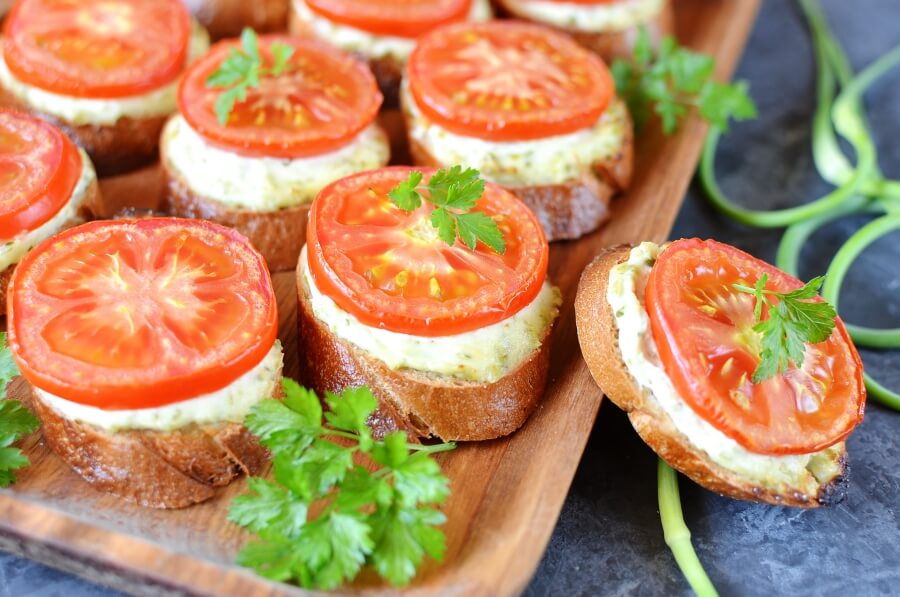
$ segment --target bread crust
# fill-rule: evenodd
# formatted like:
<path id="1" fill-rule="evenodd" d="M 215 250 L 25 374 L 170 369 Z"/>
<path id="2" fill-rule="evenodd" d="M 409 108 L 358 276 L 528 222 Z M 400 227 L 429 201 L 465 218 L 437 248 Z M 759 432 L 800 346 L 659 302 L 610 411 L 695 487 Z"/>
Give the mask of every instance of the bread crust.
<path id="1" fill-rule="evenodd" d="M 41 422 L 42 433 L 49 447 L 77 473 L 96 488 L 146 507 L 165 509 L 183 508 L 214 498 L 217 488 L 228 484 L 241 474 L 254 475 L 261 473 L 268 458 L 268 452 L 244 426 L 235 422 L 213 425 L 193 425 L 169 432 L 138 430 L 112 433 L 91 425 L 65 418 L 46 403 L 32 389 L 30 405 Z"/>
<path id="2" fill-rule="evenodd" d="M 378 87 L 384 98 L 382 109 L 387 110 L 399 109 L 400 104 L 399 97 L 404 68 L 404 64 L 394 57 L 370 58 L 360 53 L 356 52 L 352 54 L 359 60 L 367 64 L 375 77 Z M 302 37 L 317 37 L 309 24 L 298 16 L 291 3 L 289 22 L 289 31 L 291 35 Z"/>
<path id="3" fill-rule="evenodd" d="M 835 457 L 841 473 L 830 481 L 820 485 L 817 495 L 807 495 L 801 491 L 789 489 L 781 493 L 758 485 L 719 465 L 694 446 L 684 434 L 677 429 L 670 418 L 646 397 L 628 371 L 619 350 L 617 325 L 606 295 L 611 268 L 628 259 L 631 246 L 619 246 L 610 248 L 599 254 L 583 272 L 575 301 L 576 319 L 579 341 L 584 358 L 596 382 L 611 401 L 627 412 L 632 425 L 644 441 L 667 463 L 707 489 L 735 498 L 780 505 L 810 508 L 833 503 L 841 499 L 848 472 L 846 452 L 843 447 Z"/>
<path id="4" fill-rule="evenodd" d="M 537 216 L 549 241 L 576 239 L 597 229 L 610 218 L 609 204 L 612 197 L 630 186 L 634 162 L 633 129 L 629 115 L 625 124 L 625 134 L 620 152 L 610 158 L 595 163 L 577 179 L 558 184 L 511 186 L 504 187 L 521 199 Z M 441 163 L 412 135 L 408 133 L 408 146 L 414 164 L 423 166 L 446 167 L 451 165 Z M 406 118 L 407 130 L 411 130 L 408 115 Z"/>
<path id="5" fill-rule="evenodd" d="M 665 36 L 675 34 L 675 24 L 674 11 L 671 0 L 666 0 L 660 12 L 652 19 L 638 26 L 614 32 L 593 32 L 559 27 L 545 23 L 540 24 L 570 35 L 578 44 L 600 56 L 605 62 L 610 63 L 617 58 L 628 58 L 632 56 L 633 47 L 642 26 L 646 28 L 653 44 L 658 44 Z M 523 18 L 518 16 L 507 7 L 505 0 L 494 0 L 498 13 L 508 17 Z"/>
<path id="6" fill-rule="evenodd" d="M 284 31 L 286 27 L 290 0 L 184 0 L 185 4 L 193 15 L 208 31 L 212 40 L 239 36 L 244 27 L 250 27 L 258 33 L 264 33 Z"/>
<path id="7" fill-rule="evenodd" d="M 65 133 L 89 154 L 99 177 L 116 176 L 148 166 L 156 161 L 160 135 L 167 116 L 150 117 L 137 119 L 126 117 L 121 118 L 111 125 L 77 125 L 34 109 L 4 89 L 0 88 L 0 106 L 9 107 L 30 113 L 54 125 Z"/>
<path id="8" fill-rule="evenodd" d="M 274 211 L 254 211 L 232 207 L 195 193 L 168 161 L 163 150 L 162 165 L 164 188 L 161 209 L 172 216 L 210 220 L 235 229 L 242 233 L 263 256 L 271 272 L 294 270 L 296 266 L 300 252 L 305 242 L 307 221 L 310 205 L 306 204 Z"/>
<path id="9" fill-rule="evenodd" d="M 96 214 L 95 210 L 100 201 L 100 193 L 98 184 L 95 179 L 88 187 L 85 192 L 85 197 L 75 217 L 68 220 L 60 227 L 59 231 L 65 230 L 83 223 L 92 219 Z M 12 264 L 0 273 L 0 317 L 6 316 L 8 286 L 16 266 L 16 264 Z"/>
<path id="10" fill-rule="evenodd" d="M 379 409 L 369 422 L 378 435 L 399 429 L 407 432 L 414 438 L 435 437 L 445 441 L 471 441 L 492 439 L 512 433 L 522 426 L 540 402 L 546 384 L 551 342 L 549 329 L 542 343 L 522 364 L 495 383 L 473 382 L 408 370 L 395 371 L 379 360 L 333 334 L 312 312 L 309 289 L 299 266 L 297 271 L 300 372 L 301 382 L 322 395 L 326 392 L 339 392 L 348 387 L 367 385 L 379 400 Z"/>

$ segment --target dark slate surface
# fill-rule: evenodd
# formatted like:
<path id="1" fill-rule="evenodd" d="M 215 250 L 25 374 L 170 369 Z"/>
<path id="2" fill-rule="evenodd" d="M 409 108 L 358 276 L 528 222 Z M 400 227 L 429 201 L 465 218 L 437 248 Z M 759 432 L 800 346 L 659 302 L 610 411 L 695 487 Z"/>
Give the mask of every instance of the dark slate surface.
<path id="1" fill-rule="evenodd" d="M 900 432 L 900 416 L 870 402 L 865 422 L 850 440 L 852 483 L 846 501 L 830 510 L 807 511 L 748 504 L 721 498 L 684 480 L 681 485 L 685 514 L 701 559 L 722 595 L 784 595 L 900 594 Z M 655 456 L 637 438 L 622 412 L 605 403 L 546 554 L 526 595 L 669 595 L 689 592 L 664 544 L 657 514 Z M 750 206 L 783 207 L 821 195 L 829 189 L 813 172 L 809 148 L 814 79 L 812 57 L 806 30 L 794 3 L 783 0 L 766 0 L 737 76 L 749 79 L 762 116 L 756 122 L 739 125 L 722 143 L 718 163 L 723 187 Z M 895 233 L 867 250 L 847 279 L 841 304 L 849 321 L 876 326 L 900 326 L 900 233 Z M 830 21 L 858 69 L 900 41 L 900 4 L 894 0 L 824 1 Z M 672 236 L 716 237 L 763 257 L 772 260 L 780 233 L 754 230 L 730 223 L 709 209 L 696 186 L 690 191 Z M 0 555 L 0 596 L 110 596 L 119 594 L 12 556 Z M 879 82 L 866 99 L 876 131 L 883 170 L 900 178 L 900 147 L 890 134 L 900 132 L 900 71 Z M 805 278 L 822 272 L 835 249 L 862 221 L 847 221 L 831 226 L 816 236 L 804 254 Z M 866 352 L 863 357 L 870 371 L 892 388 L 900 388 L 900 351 L 889 353 Z"/>

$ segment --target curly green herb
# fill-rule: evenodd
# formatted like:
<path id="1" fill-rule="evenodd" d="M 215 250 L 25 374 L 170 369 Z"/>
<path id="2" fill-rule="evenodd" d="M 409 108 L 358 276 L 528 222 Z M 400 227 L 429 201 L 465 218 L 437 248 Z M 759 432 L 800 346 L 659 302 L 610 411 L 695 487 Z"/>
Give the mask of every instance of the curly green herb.
<path id="1" fill-rule="evenodd" d="M 11 446 L 23 437 L 37 430 L 39 423 L 32 413 L 19 402 L 14 400 L 2 399 L 0 403 L 0 487 L 7 487 L 15 481 L 15 475 L 14 471 L 28 466 L 29 462 L 26 456 L 19 449 Z M 7 387 L 10 381 L 19 374 L 19 370 L 6 343 L 6 332 L 0 332 L 0 385 L 0 395 L 5 396 Z"/>

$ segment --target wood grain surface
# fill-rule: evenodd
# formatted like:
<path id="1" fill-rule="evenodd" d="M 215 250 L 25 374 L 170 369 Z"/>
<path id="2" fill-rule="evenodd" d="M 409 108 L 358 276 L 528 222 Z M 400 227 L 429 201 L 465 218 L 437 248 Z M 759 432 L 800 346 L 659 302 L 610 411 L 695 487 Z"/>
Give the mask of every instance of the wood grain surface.
<path id="1" fill-rule="evenodd" d="M 696 164 L 706 128 L 697 118 L 687 121 L 677 136 L 665 139 L 654 125 L 639 137 L 635 185 L 628 194 L 614 201 L 613 220 L 599 232 L 575 242 L 554 244 L 551 249 L 550 278 L 563 290 L 565 301 L 553 338 L 550 380 L 542 405 L 519 432 L 500 440 L 462 445 L 454 452 L 440 455 L 442 467 L 451 480 L 452 496 L 444 506 L 448 548 L 443 564 L 427 563 L 407 592 L 411 594 L 480 595 L 515 594 L 524 590 L 543 554 L 594 423 L 602 398 L 579 353 L 572 303 L 581 270 L 603 246 L 667 238 Z M 0 491 L 0 550 L 14 552 L 134 594 L 206 594 L 252 596 L 300 594 L 299 589 L 267 582 L 233 565 L 234 555 L 248 535 L 225 519 L 226 508 L 232 497 L 246 489 L 243 481 L 234 483 L 212 501 L 180 511 L 155 511 L 134 506 L 93 490 L 47 449 L 37 432 L 23 445 L 32 463 L 12 488 Z M 675 0 L 680 42 L 717 57 L 717 76 L 727 79 L 736 64 L 757 11 L 759 0 Z M 296 374 L 296 299 L 292 272 L 275 276 L 281 315 L 281 337 L 286 349 L 285 374 Z M 346 591 L 376 594 L 393 591 L 366 577 Z M 22 391 L 24 384 L 17 380 L 11 394 Z"/>

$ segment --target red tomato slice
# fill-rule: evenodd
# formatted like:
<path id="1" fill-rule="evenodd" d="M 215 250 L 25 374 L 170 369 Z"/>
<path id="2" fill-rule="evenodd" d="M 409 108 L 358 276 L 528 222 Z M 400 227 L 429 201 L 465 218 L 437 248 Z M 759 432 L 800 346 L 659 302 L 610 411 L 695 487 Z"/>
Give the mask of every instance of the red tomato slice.
<path id="1" fill-rule="evenodd" d="M 137 95 L 154 90 L 175 80 L 186 66 L 191 25 L 187 11 L 180 0 L 19 0 L 5 22 L 4 45 L 4 58 L 11 72 L 25 83 L 52 92 L 73 97 L 114 98 Z"/>
<path id="2" fill-rule="evenodd" d="M 81 156 L 76 147 L 66 135 L 44 121 L 20 112 L 0 109 L 0 239 L 11 239 L 23 232 L 35 229 L 52 218 L 69 200 L 80 177 L 83 165 Z"/>
<path id="3" fill-rule="evenodd" d="M 264 260 L 238 232 L 206 221 L 165 218 L 136 220 L 98 221 L 67 230 L 35 247 L 16 268 L 8 292 L 8 323 L 10 346 L 23 375 L 36 387 L 74 402 L 110 410 L 160 407 L 221 389 L 258 364 L 274 344 L 278 323 L 275 295 Z"/>
<path id="4" fill-rule="evenodd" d="M 751 452 L 765 454 L 806 454 L 821 450 L 847 437 L 862 418 L 866 393 L 860 359 L 840 318 L 829 340 L 808 347 L 802 368 L 792 368 L 781 375 L 756 385 L 750 381 L 759 361 L 760 337 L 753 329 L 755 297 L 732 288 L 737 283 L 752 287 L 763 274 L 768 274 L 767 289 L 785 293 L 803 286 L 799 280 L 733 247 L 713 241 L 693 239 L 673 242 L 659 257 L 649 276 L 645 297 L 653 335 L 665 370 L 683 399 L 703 418 Z"/>
<path id="5" fill-rule="evenodd" d="M 240 46 L 238 41 L 221 42 L 189 69 L 180 86 L 178 99 L 180 112 L 192 128 L 211 142 L 244 155 L 289 158 L 296 158 L 320 154 L 337 149 L 347 143 L 373 122 L 383 100 L 372 74 L 362 63 L 324 43 L 315 40 L 273 35 L 259 37 L 260 52 L 267 68 L 272 64 L 271 44 L 277 42 L 290 45 L 294 52 L 284 73 L 278 76 L 262 76 L 258 87 L 248 89 L 246 99 L 236 104 L 225 127 L 216 119 L 215 101 L 226 89 L 208 87 L 206 83 L 232 49 Z"/>
<path id="6" fill-rule="evenodd" d="M 601 116 L 614 95 L 614 82 L 603 61 L 577 45 L 569 37 L 544 27 L 512 21 L 487 23 L 463 23 L 442 28 L 420 39 L 407 65 L 410 90 L 416 103 L 426 117 L 452 132 L 497 141 L 528 140 L 569 133 L 592 126 Z"/>
<path id="7" fill-rule="evenodd" d="M 474 330 L 513 316 L 535 298 L 545 280 L 548 260 L 548 244 L 537 218 L 519 199 L 489 182 L 475 209 L 493 217 L 505 238 L 506 250 L 502 256 L 480 243 L 473 252 L 457 241 L 452 247 L 441 241 L 430 221 L 431 205 L 427 204 L 412 212 L 405 212 L 393 204 L 387 194 L 413 170 L 397 167 L 365 172 L 344 178 L 323 189 L 311 207 L 307 236 L 309 267 L 317 289 L 334 300 L 337 305 L 368 326 L 420 336 L 446 336 Z M 425 174 L 424 185 L 434 170 L 418 169 Z"/>
<path id="8" fill-rule="evenodd" d="M 375 34 L 410 38 L 416 38 L 428 31 L 446 23 L 465 19 L 470 12 L 472 0 L 300 0 L 305 2 L 312 11 L 332 21 Z"/>

